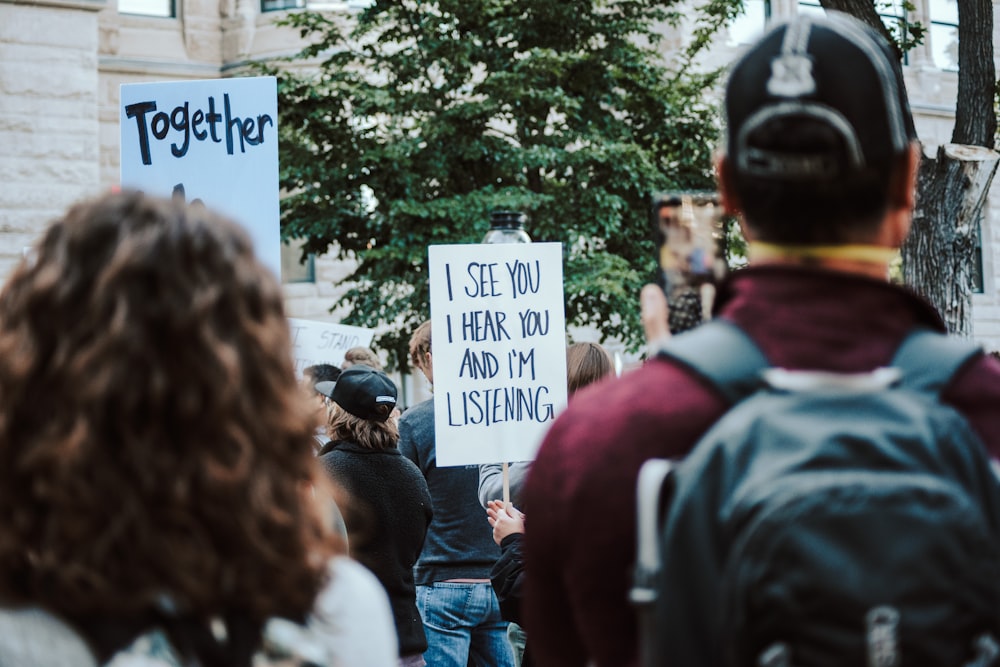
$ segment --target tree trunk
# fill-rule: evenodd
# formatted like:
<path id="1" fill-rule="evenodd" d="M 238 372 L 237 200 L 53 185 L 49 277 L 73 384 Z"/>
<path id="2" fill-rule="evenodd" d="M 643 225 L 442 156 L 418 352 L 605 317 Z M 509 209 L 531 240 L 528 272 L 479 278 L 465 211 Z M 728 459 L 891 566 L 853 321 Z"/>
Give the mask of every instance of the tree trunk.
<path id="1" fill-rule="evenodd" d="M 994 105 L 996 86 L 993 35 L 993 0 L 958 0 L 958 90 L 952 143 L 925 154 L 918 176 L 917 201 L 912 230 L 902 250 L 904 281 L 916 291 L 926 297 L 940 312 L 950 332 L 966 336 L 972 334 L 970 269 L 972 265 L 977 227 L 997 164 L 998 155 L 993 151 L 996 128 Z M 872 0 L 819 0 L 825 9 L 836 9 L 854 16 L 890 38 Z M 898 45 L 889 38 L 901 58 Z"/>
<path id="2" fill-rule="evenodd" d="M 994 104 L 996 93 L 996 70 L 994 60 L 993 29 L 994 25 L 992 0 L 958 0 L 958 60 L 959 70 L 955 124 L 951 141 L 955 144 L 967 144 L 994 148 L 996 121 Z"/>
<path id="3" fill-rule="evenodd" d="M 971 275 L 977 227 L 1000 156 L 996 151 L 979 146 L 948 144 L 935 147 L 925 146 L 918 176 L 918 194 L 911 233 L 902 248 L 904 282 L 927 299 L 938 310 L 950 332 L 967 337 L 972 335 L 971 312 Z"/>

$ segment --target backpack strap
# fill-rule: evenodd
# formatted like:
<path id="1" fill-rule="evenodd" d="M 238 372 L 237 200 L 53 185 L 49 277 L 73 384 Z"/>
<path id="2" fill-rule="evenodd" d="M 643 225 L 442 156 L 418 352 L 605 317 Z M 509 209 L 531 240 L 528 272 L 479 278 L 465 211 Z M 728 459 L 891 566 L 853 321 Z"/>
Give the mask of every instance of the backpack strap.
<path id="1" fill-rule="evenodd" d="M 741 328 L 727 320 L 715 319 L 704 323 L 695 328 L 671 338 L 658 350 L 657 355 L 679 363 L 709 382 L 729 403 L 735 404 L 759 388 L 762 382 L 760 373 L 771 366 L 757 346 Z"/>
<path id="2" fill-rule="evenodd" d="M 640 638 L 650 638 L 657 631 L 653 609 L 659 597 L 659 578 L 662 567 L 660 533 L 663 523 L 663 510 L 672 492 L 672 473 L 676 463 L 667 459 L 653 458 L 645 461 L 640 469 L 636 490 L 637 528 L 637 554 L 632 576 L 632 587 L 629 592 L 629 599 L 636 612 Z M 651 650 L 652 641 L 640 641 L 640 667 L 659 667 Z"/>
<path id="3" fill-rule="evenodd" d="M 893 358 L 892 365 L 903 371 L 903 382 L 906 386 L 929 393 L 940 394 L 958 372 L 982 352 L 982 347 L 968 340 L 950 336 L 925 328 L 916 328 L 904 339 Z"/>

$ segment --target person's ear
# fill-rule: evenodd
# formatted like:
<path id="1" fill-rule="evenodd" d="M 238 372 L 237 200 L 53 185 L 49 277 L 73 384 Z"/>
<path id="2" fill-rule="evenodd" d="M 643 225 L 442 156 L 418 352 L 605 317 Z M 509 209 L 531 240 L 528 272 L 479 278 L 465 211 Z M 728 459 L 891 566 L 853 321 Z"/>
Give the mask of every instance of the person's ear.
<path id="1" fill-rule="evenodd" d="M 715 163 L 715 169 L 718 186 L 720 202 L 726 215 L 739 216 L 741 211 L 741 203 L 735 189 L 731 172 L 731 163 L 727 157 L 723 154 L 719 154 L 716 158 Z"/>
<path id="2" fill-rule="evenodd" d="M 917 181 L 922 150 L 919 142 L 914 141 L 902 156 L 890 180 L 889 205 L 881 230 L 881 244 L 898 249 L 904 242 L 910 230 L 915 202 Z"/>
<path id="3" fill-rule="evenodd" d="M 898 175 L 892 179 L 891 201 L 894 205 L 911 210 L 915 207 L 916 190 L 920 163 L 922 156 L 922 149 L 919 142 L 915 141 L 910 144 L 909 149 L 902 155 L 900 167 L 896 170 Z"/>
<path id="4" fill-rule="evenodd" d="M 753 235 L 742 215 L 742 204 L 736 191 L 731 171 L 732 167 L 731 162 L 725 155 L 720 153 L 715 159 L 715 169 L 718 187 L 720 202 L 724 213 L 737 219 L 743 237 L 748 242 L 753 241 Z"/>

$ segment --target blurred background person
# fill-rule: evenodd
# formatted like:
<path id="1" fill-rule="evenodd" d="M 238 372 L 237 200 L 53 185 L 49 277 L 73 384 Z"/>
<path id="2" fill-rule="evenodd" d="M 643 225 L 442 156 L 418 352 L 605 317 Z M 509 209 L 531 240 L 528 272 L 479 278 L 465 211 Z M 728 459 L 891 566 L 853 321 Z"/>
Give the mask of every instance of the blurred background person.
<path id="1" fill-rule="evenodd" d="M 400 667 L 423 667 L 427 642 L 421 617 L 417 609 L 413 567 L 419 557 L 432 516 L 432 505 L 426 481 L 417 466 L 402 455 L 397 447 L 399 432 L 395 421 L 390 418 L 397 396 L 396 386 L 384 373 L 364 365 L 354 365 L 345 370 L 332 388 L 331 399 L 338 407 L 332 411 L 328 429 L 330 441 L 322 450 L 320 460 L 337 485 L 347 493 L 338 499 L 347 529 L 350 555 L 372 571 L 388 592 L 399 640 Z"/>
<path id="2" fill-rule="evenodd" d="M 327 396 L 317 388 L 320 382 L 328 382 L 335 383 L 341 373 L 341 369 L 331 364 L 322 363 L 307 367 L 303 370 L 302 389 L 305 395 L 305 399 L 312 412 L 316 426 L 314 437 L 316 454 L 329 440 L 326 434 L 327 423 L 329 418 Z"/>
<path id="3" fill-rule="evenodd" d="M 354 365 L 360 364 L 368 366 L 377 370 L 383 370 L 383 365 L 378 356 L 372 349 L 362 346 L 358 346 L 347 350 L 341 365 L 341 369 L 344 370 Z"/>
<path id="4" fill-rule="evenodd" d="M 493 539 L 501 549 L 501 556 L 491 569 L 490 578 L 500 606 L 502 617 L 510 623 L 507 632 L 514 654 L 516 667 L 529 667 L 531 662 L 526 649 L 527 638 L 521 626 L 521 601 L 524 567 L 522 539 L 524 531 L 524 514 L 513 505 L 519 504 L 521 487 L 530 469 L 531 462 L 516 462 L 508 466 L 510 493 L 512 504 L 503 503 L 503 463 L 480 464 L 479 498 L 486 510 L 489 524 L 493 530 Z M 578 342 L 567 347 L 567 385 L 569 400 L 583 388 L 614 375 L 614 364 L 607 350 L 595 342 Z"/>
<path id="5" fill-rule="evenodd" d="M 418 466 L 427 481 L 433 504 L 433 517 L 422 552 L 415 569 L 419 610 L 423 619 L 428 640 L 427 663 L 433 667 L 511 667 L 514 659 L 507 637 L 507 623 L 502 619 L 498 601 L 490 583 L 489 572 L 500 553 L 482 519 L 482 511 L 477 502 L 478 465 L 438 467 L 436 455 L 434 401 L 432 397 L 408 409 L 399 419 L 400 451 Z M 409 343 L 410 358 L 414 367 L 420 369 L 433 387 L 432 323 L 426 320 L 412 334 Z"/>
<path id="6" fill-rule="evenodd" d="M 592 342 L 578 342 L 567 347 L 567 387 L 569 400 L 579 390 L 593 383 L 614 375 L 614 363 L 609 353 L 600 344 Z M 503 463 L 480 464 L 479 471 L 478 498 L 483 508 L 487 508 L 489 500 L 503 500 Z M 513 462 L 508 467 L 510 501 L 515 505 L 520 505 L 520 491 L 530 467 L 530 462 Z"/>
<path id="7" fill-rule="evenodd" d="M 280 284 L 257 260 L 244 230 L 203 208 L 126 192 L 80 203 L 48 228 L 31 257 L 22 261 L 0 293 L 0 547 L 0 664 L 39 667 L 164 665 L 245 667 L 278 664 L 395 665 L 396 640 L 384 591 L 370 572 L 344 556 L 317 490 L 329 485 L 309 445 L 315 425 L 299 399 Z"/>

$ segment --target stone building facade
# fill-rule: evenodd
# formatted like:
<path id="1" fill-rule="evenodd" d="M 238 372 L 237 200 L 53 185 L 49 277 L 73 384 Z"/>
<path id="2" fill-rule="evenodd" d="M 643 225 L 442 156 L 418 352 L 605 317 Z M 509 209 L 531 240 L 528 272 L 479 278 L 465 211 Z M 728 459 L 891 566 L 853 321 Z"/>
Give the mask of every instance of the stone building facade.
<path id="1" fill-rule="evenodd" d="M 283 3 L 300 5 L 307 0 L 0 0 L 0 279 L 5 275 L 45 225 L 74 201 L 115 185 L 119 178 L 118 90 L 123 83 L 215 78 L 240 75 L 249 61 L 291 53 L 299 46 L 297 33 L 274 26 Z M 911 17 L 934 25 L 928 44 L 910 53 L 905 69 L 920 136 L 927 143 L 947 141 L 951 131 L 957 76 L 939 61 L 952 47 L 948 21 L 934 16 L 935 7 L 949 8 L 948 0 L 918 0 Z M 989 349 L 1000 349 L 1000 289 L 993 273 L 1000 264 L 1000 229 L 993 230 L 1000 207 L 1000 194 L 995 187 L 982 228 L 983 290 L 974 297 L 974 335 Z M 328 312 L 338 293 L 331 283 L 347 268 L 330 257 L 320 257 L 305 281 L 285 283 L 289 315 L 335 322 L 341 314 Z M 819 9 L 808 0 L 747 0 L 747 15 L 720 40 L 707 64 L 722 64 L 731 60 L 743 37 L 762 27 L 766 18 Z M 353 10 L 349 1 L 327 1 L 322 8 L 347 21 Z M 403 390 L 414 399 L 427 394 L 422 382 L 408 383 Z"/>

